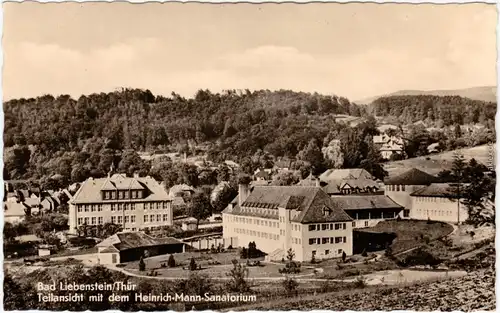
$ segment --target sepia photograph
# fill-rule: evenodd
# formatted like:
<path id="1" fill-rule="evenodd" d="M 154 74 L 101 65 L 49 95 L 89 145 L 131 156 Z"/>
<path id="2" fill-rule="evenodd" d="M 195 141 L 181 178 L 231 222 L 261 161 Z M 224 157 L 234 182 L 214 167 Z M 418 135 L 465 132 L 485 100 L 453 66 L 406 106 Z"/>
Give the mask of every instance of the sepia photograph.
<path id="1" fill-rule="evenodd" d="M 497 71 L 497 9 L 494 4 L 296 3 L 162 3 L 92 2 L 72 3 L 3 2 L 2 73 L 3 123 L 3 310 L 82 311 L 311 311 L 496 311 L 495 278 L 495 226 Z"/>

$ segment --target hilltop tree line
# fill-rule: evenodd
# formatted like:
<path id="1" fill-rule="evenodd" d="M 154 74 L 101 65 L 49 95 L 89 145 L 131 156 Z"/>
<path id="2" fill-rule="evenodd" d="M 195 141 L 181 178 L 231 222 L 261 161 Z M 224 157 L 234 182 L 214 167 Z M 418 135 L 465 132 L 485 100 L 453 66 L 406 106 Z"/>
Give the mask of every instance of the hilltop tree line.
<path id="1" fill-rule="evenodd" d="M 494 123 L 496 111 L 496 103 L 470 99 L 458 96 L 445 96 L 423 95 L 414 96 L 406 95 L 401 96 L 389 96 L 379 98 L 372 103 L 373 113 L 377 116 L 386 116 L 399 117 L 400 121 L 406 124 L 414 123 L 418 121 L 428 121 L 433 122 L 436 127 L 444 127 L 452 125 L 459 125 L 480 123 L 491 128 L 494 128 Z"/>

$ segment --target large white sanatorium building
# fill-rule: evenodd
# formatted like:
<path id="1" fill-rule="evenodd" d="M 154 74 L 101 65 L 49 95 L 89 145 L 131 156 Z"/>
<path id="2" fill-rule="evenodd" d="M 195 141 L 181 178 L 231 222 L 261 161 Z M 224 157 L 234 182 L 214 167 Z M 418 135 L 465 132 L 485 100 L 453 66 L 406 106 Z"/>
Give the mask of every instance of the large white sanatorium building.
<path id="1" fill-rule="evenodd" d="M 83 225 L 102 225 L 106 223 L 114 223 L 122 226 L 124 230 L 136 231 L 173 225 L 173 210 L 171 204 L 171 199 L 165 190 L 157 181 L 150 177 L 127 177 L 122 174 L 116 174 L 103 178 L 96 179 L 90 178 L 85 181 L 69 202 L 69 233 L 76 233 L 78 228 Z"/>
<path id="2" fill-rule="evenodd" d="M 293 249 L 297 261 L 309 261 L 313 256 L 317 259 L 340 257 L 344 251 L 348 255 L 352 255 L 353 245 L 352 238 L 353 220 L 342 208 L 342 204 L 337 202 L 327 194 L 319 187 L 289 186 L 257 186 L 250 189 L 248 185 L 239 185 L 239 196 L 233 200 L 223 212 L 223 233 L 225 246 L 248 246 L 248 242 L 256 242 L 257 248 L 268 254 L 271 259 L 278 260 L 285 257 L 287 249 Z"/>

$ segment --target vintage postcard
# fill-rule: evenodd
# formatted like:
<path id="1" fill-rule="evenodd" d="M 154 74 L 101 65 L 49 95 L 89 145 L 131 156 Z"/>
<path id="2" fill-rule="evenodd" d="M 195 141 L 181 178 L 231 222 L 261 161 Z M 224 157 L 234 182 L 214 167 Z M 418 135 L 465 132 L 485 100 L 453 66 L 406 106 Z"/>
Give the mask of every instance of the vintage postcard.
<path id="1" fill-rule="evenodd" d="M 496 7 L 485 3 L 434 5 L 355 3 L 264 4 L 150 3 L 23 3 L 4 3 L 2 95 L 4 124 L 3 143 L 3 310 L 94 311 L 112 310 L 131 311 L 277 311 L 281 310 L 382 311 L 495 311 L 495 117 L 497 104 L 496 71 Z"/>

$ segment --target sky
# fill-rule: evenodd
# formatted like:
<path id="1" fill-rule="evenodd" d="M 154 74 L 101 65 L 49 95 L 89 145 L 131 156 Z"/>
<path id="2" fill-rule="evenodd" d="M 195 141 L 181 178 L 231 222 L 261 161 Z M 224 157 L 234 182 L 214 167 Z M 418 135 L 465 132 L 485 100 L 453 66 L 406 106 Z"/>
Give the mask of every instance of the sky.
<path id="1" fill-rule="evenodd" d="M 496 34 L 497 14 L 495 5 L 481 4 L 414 5 L 408 4 L 244 4 L 154 3 L 140 4 L 118 3 L 4 3 L 4 31 L 2 43 L 4 52 L 3 83 L 4 99 L 65 94 L 78 98 L 82 94 L 113 91 L 121 87 L 149 89 L 155 94 L 170 95 L 172 91 L 190 98 L 198 89 L 208 89 L 217 92 L 227 89 L 287 89 L 341 96 L 356 100 L 401 90 L 434 90 L 496 85 Z"/>

